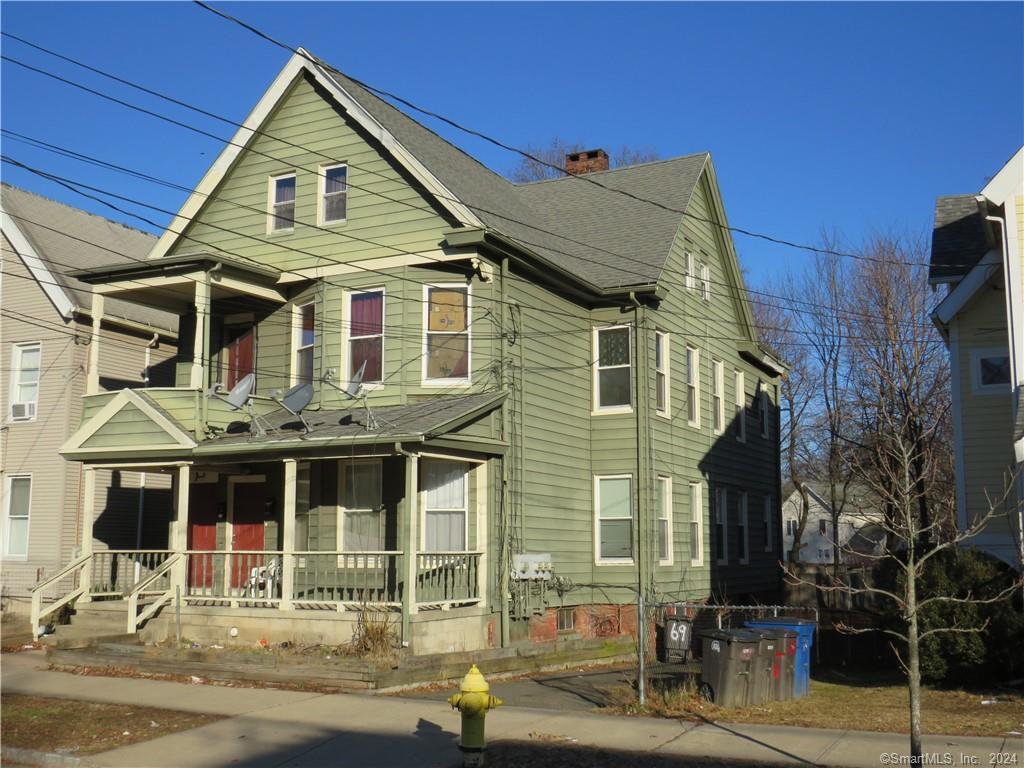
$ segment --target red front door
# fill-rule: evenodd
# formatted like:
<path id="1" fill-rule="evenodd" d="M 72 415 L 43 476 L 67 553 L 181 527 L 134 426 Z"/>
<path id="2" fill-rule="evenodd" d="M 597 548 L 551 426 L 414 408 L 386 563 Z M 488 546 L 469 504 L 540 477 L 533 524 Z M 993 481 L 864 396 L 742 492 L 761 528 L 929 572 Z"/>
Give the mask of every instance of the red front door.
<path id="1" fill-rule="evenodd" d="M 191 484 L 189 491 L 188 536 L 188 549 L 192 551 L 216 551 L 217 501 L 217 483 L 212 483 Z M 190 588 L 212 588 L 214 581 L 214 555 L 193 554 L 189 559 L 188 583 Z"/>
<path id="2" fill-rule="evenodd" d="M 225 387 L 230 390 L 245 376 L 254 371 L 255 332 L 254 328 L 240 329 L 229 329 L 225 332 L 227 336 L 228 368 L 225 383 Z"/>
<path id="3" fill-rule="evenodd" d="M 261 481 L 237 483 L 233 484 L 230 550 L 243 554 L 231 555 L 231 587 L 236 588 L 250 586 L 253 579 L 260 580 L 259 569 L 267 567 L 266 558 L 262 553 L 265 547 L 264 536 L 264 522 L 266 514 L 266 497 L 265 484 Z"/>

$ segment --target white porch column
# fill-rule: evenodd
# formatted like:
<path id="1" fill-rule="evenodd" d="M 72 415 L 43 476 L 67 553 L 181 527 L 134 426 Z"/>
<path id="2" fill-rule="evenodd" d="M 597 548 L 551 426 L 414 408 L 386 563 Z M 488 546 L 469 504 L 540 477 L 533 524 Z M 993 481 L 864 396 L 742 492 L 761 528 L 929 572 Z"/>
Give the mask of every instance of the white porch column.
<path id="1" fill-rule="evenodd" d="M 202 278 L 195 281 L 194 286 L 195 327 L 193 345 L 193 358 L 190 376 L 190 388 L 199 390 L 205 386 L 204 375 L 204 369 L 208 356 L 208 336 L 210 309 L 210 293 L 209 276 L 207 272 Z"/>
<path id="2" fill-rule="evenodd" d="M 187 551 L 190 478 L 190 466 L 186 465 L 176 466 L 174 482 L 174 517 L 171 528 L 170 537 L 170 550 L 175 553 Z M 184 595 L 186 587 L 187 561 L 183 559 L 172 575 L 172 585 L 180 586 Z"/>
<path id="3" fill-rule="evenodd" d="M 283 529 L 282 544 L 283 550 L 282 561 L 280 610 L 287 610 L 292 608 L 292 599 L 293 593 L 296 509 L 297 491 L 297 459 L 285 459 L 283 463 L 284 467 L 283 494 Z"/>
<path id="4" fill-rule="evenodd" d="M 105 298 L 103 294 L 93 291 L 91 305 L 92 327 L 90 340 L 85 395 L 97 394 L 99 390 L 99 353 L 101 326 L 103 317 Z"/>
<path id="5" fill-rule="evenodd" d="M 93 554 L 93 526 L 95 514 L 95 504 L 96 486 L 95 469 L 91 467 L 84 467 L 82 481 L 82 496 L 83 502 L 81 532 L 81 555 L 89 555 Z M 78 600 L 83 603 L 91 601 L 92 564 L 88 563 L 81 573 L 79 585 L 84 588 L 84 592 Z"/>

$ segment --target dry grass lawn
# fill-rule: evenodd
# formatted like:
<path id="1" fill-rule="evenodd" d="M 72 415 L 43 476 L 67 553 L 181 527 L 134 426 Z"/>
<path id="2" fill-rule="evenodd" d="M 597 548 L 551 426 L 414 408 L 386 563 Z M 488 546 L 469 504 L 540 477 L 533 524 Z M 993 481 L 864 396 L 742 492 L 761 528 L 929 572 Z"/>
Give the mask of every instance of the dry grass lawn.
<path id="1" fill-rule="evenodd" d="M 2 715 L 0 719 L 0 739 L 5 746 L 50 753 L 57 752 L 77 756 L 93 754 L 200 726 L 223 719 L 218 715 L 199 714 L 144 707 L 86 702 L 75 700 L 13 695 L 4 695 L 0 700 Z"/>
<path id="2" fill-rule="evenodd" d="M 887 732 L 909 733 L 909 709 L 907 687 L 900 682 L 847 680 L 834 676 L 827 680 L 812 680 L 810 695 L 801 699 L 758 706 L 724 709 L 702 701 L 691 689 L 656 690 L 648 698 L 648 712 L 653 715 L 738 723 L 765 724 Z M 925 688 L 922 699 L 922 719 L 924 733 L 969 736 L 1000 736 L 1012 731 L 1024 734 L 1024 694 L 1019 692 L 946 690 Z M 617 709 L 621 712 L 636 712 L 636 706 L 624 701 Z"/>

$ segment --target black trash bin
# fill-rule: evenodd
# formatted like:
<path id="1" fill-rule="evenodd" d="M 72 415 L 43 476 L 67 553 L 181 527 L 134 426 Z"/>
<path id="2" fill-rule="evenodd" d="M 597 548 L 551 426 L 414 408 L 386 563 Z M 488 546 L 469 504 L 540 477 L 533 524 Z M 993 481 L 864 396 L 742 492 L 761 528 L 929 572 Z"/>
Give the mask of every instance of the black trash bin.
<path id="1" fill-rule="evenodd" d="M 723 707 L 741 706 L 747 703 L 760 641 L 758 636 L 746 630 L 716 630 L 702 632 L 703 655 L 700 692 L 705 699 Z"/>
<path id="2" fill-rule="evenodd" d="M 659 660 L 663 662 L 685 661 L 691 649 L 692 642 L 693 624 L 692 620 L 685 618 L 681 615 L 666 615 L 661 630 L 662 636 L 661 640 Z"/>

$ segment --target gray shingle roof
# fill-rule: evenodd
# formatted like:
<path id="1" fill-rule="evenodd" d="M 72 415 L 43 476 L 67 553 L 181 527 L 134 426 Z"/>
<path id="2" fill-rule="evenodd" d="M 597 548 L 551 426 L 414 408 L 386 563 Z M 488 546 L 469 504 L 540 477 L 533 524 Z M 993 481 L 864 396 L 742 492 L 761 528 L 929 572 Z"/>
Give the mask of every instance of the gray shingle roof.
<path id="1" fill-rule="evenodd" d="M 993 246 L 991 230 L 984 218 L 984 214 L 975 195 L 959 195 L 936 198 L 929 280 L 945 280 L 965 275 Z"/>
<path id="2" fill-rule="evenodd" d="M 573 177 L 522 185 L 513 184 L 443 138 L 325 63 L 322 67 L 465 205 L 473 210 L 488 227 L 516 241 L 558 267 L 592 285 L 605 289 L 657 281 L 682 217 Z M 681 210 L 687 203 L 709 157 L 706 153 L 590 174 L 607 187 L 625 190 Z M 600 244 L 598 249 L 572 241 Z"/>
<path id="3" fill-rule="evenodd" d="M 268 433 L 263 437 L 254 437 L 248 430 L 227 432 L 202 444 L 203 448 L 216 453 L 221 447 L 258 442 L 262 445 L 290 444 L 294 447 L 304 443 L 330 441 L 363 440 L 377 438 L 386 443 L 402 437 L 428 436 L 445 430 L 447 424 L 478 411 L 482 414 L 498 406 L 504 399 L 504 393 L 487 392 L 470 395 L 433 397 L 426 401 L 401 405 L 374 407 L 371 412 L 377 423 L 377 429 L 371 429 L 365 410 L 361 405 L 335 410 L 307 411 L 303 415 L 311 430 L 305 435 L 300 420 L 282 409 L 260 419 Z"/>
<path id="4" fill-rule="evenodd" d="M 145 259 L 156 241 L 155 236 L 4 183 L 0 187 L 3 208 L 11 217 L 53 274 L 55 280 L 67 293 L 78 311 L 88 313 L 91 306 L 91 288 L 85 283 L 67 275 L 68 271 Z M 178 332 L 178 317 L 170 313 L 114 298 L 107 298 L 104 313 L 106 317 L 125 319 L 157 329 Z"/>

